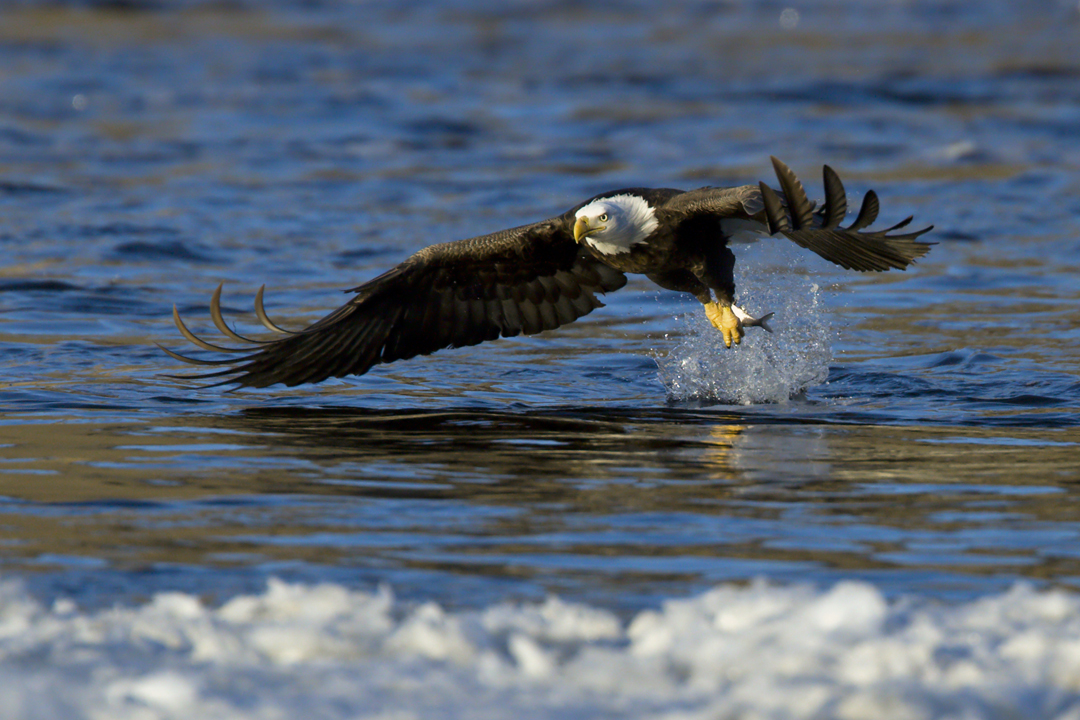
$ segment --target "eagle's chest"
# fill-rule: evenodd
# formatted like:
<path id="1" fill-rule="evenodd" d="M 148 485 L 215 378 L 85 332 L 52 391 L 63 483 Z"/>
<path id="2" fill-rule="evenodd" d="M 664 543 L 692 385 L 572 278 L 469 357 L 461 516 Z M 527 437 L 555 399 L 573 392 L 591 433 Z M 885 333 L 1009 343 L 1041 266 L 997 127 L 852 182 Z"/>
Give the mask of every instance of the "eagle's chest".
<path id="1" fill-rule="evenodd" d="M 704 232 L 684 233 L 678 225 L 660 227 L 642 242 L 633 245 L 628 249 L 620 247 L 619 252 L 609 251 L 602 247 L 590 246 L 592 252 L 606 264 L 623 272 L 649 274 L 668 271 L 677 268 L 688 268 L 703 261 L 709 246 L 722 245 L 726 242 L 723 233 L 717 228 L 709 228 Z"/>
<path id="2" fill-rule="evenodd" d="M 669 232 L 659 231 L 653 233 L 640 242 L 634 244 L 628 248 L 622 247 L 608 247 L 601 243 L 589 243 L 590 250 L 606 264 L 622 272 L 635 273 L 649 273 L 670 263 L 677 251 L 673 236 Z"/>

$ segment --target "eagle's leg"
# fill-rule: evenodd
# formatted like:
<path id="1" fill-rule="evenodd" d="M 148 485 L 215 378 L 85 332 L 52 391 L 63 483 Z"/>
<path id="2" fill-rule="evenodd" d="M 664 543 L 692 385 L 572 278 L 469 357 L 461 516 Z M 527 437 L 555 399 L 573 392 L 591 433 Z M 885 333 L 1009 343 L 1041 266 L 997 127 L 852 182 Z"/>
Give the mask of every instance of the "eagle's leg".
<path id="1" fill-rule="evenodd" d="M 730 348 L 733 343 L 740 344 L 745 332 L 741 321 L 732 310 L 731 301 L 722 299 L 717 302 L 703 302 L 706 316 L 713 325 L 721 331 L 725 346 Z"/>
<path id="2" fill-rule="evenodd" d="M 671 290 L 691 293 L 703 304 L 707 318 L 723 334 L 725 345 L 730 348 L 732 343 L 740 343 L 744 333 L 741 320 L 732 310 L 734 295 L 733 270 L 734 256 L 725 246 L 715 253 L 716 261 L 702 261 L 687 268 L 680 268 L 654 273 L 648 273 L 647 277 L 661 287 Z"/>
<path id="3" fill-rule="evenodd" d="M 742 321 L 732 310 L 735 290 L 734 279 L 735 256 L 726 244 L 712 247 L 706 254 L 704 266 L 697 273 L 700 280 L 715 294 L 717 299 L 713 302 L 707 291 L 704 297 L 698 296 L 704 305 L 706 316 L 714 326 L 721 331 L 725 346 L 730 348 L 732 343 L 740 344 L 744 334 Z"/>

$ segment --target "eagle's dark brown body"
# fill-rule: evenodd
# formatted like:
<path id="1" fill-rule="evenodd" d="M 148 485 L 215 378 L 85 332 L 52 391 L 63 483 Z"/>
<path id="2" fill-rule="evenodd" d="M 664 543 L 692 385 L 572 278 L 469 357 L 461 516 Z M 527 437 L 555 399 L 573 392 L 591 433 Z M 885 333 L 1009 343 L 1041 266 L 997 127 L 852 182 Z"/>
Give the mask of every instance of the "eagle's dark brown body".
<path id="1" fill-rule="evenodd" d="M 846 214 L 846 196 L 835 173 L 825 168 L 826 203 L 816 210 L 790 169 L 774 159 L 781 195 L 764 185 L 692 190 L 630 188 L 599 195 L 554 218 L 476 238 L 428 246 L 380 276 L 357 287 L 349 302 L 309 327 L 296 332 L 282 330 L 264 315 L 260 293 L 255 302 L 260 321 L 280 336 L 267 340 L 254 340 L 235 334 L 221 318 L 218 289 L 211 305 L 211 315 L 222 334 L 248 347 L 232 349 L 208 343 L 191 334 L 174 311 L 175 321 L 186 338 L 204 349 L 245 353 L 236 360 L 194 360 L 166 350 L 173 358 L 225 368 L 202 376 L 241 386 L 295 385 L 364 372 L 378 364 L 520 334 L 531 334 L 565 325 L 603 305 L 597 296 L 623 287 L 627 273 L 643 273 L 663 288 L 689 292 L 706 304 L 714 292 L 721 305 L 734 302 L 733 255 L 728 245 L 730 228 L 759 227 L 762 234 L 780 234 L 846 268 L 867 271 L 902 269 L 929 250 L 929 245 L 916 240 L 924 231 L 896 234 L 910 219 L 884 231 L 863 231 L 877 217 L 877 196 L 868 191 L 856 222 L 844 229 L 838 225 Z M 604 221 L 622 209 L 610 200 L 617 197 L 638 214 L 635 241 L 605 245 L 595 226 L 581 237 L 582 215 L 598 208 Z"/>

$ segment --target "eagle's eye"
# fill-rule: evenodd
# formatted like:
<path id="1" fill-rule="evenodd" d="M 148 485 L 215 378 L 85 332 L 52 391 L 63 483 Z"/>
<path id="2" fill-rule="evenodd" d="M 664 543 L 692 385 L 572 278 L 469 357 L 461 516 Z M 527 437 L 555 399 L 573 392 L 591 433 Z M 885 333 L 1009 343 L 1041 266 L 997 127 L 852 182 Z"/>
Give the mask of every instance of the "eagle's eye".
<path id="1" fill-rule="evenodd" d="M 600 215 L 598 219 L 602 222 L 606 222 L 608 219 L 608 213 L 604 213 Z"/>

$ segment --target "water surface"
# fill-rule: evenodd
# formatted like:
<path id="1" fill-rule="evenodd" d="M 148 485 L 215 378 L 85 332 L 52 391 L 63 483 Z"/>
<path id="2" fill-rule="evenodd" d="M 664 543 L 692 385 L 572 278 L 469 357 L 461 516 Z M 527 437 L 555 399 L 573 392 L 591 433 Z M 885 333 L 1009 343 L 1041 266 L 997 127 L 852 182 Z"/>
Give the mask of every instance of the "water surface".
<path id="1" fill-rule="evenodd" d="M 503 689 L 530 685 L 536 713 L 637 714 L 880 716 L 891 697 L 918 716 L 1060 715 L 1080 701 L 1066 640 L 1080 572 L 1080 287 L 1077 8 L 1064 3 L 809 3 L 794 16 L 775 4 L 684 4 L 663 12 L 631 1 L 587 10 L 568 5 L 305 3 L 18 3 L 0 11 L 0 570 L 3 585 L 0 683 L 20 689 L 17 717 L 267 717 L 283 707 L 348 718 L 394 708 L 449 718 L 473 701 L 491 717 L 506 714 Z M 909 214 L 935 226 L 933 252 L 906 273 L 854 275 L 779 242 L 746 248 L 737 270 L 740 298 L 753 313 L 777 311 L 774 336 L 751 328 L 743 348 L 724 350 L 692 301 L 635 279 L 588 318 L 558 331 L 438 354 L 311 387 L 226 393 L 165 378 L 181 369 L 152 344 L 184 345 L 170 320 L 174 302 L 196 332 L 213 335 L 206 303 L 223 280 L 225 311 L 241 332 L 256 329 L 250 300 L 264 282 L 270 315 L 297 328 L 342 303 L 342 293 L 421 247 L 555 215 L 592 194 L 616 187 L 752 183 L 770 177 L 769 154 L 785 159 L 817 195 L 822 162 L 838 169 L 854 199 L 874 187 L 890 224 Z M 711 660 L 646 697 L 583 680 L 572 659 L 589 656 L 608 680 L 642 652 L 632 628 L 657 621 L 676 642 L 669 668 L 714 642 L 681 624 L 714 606 L 773 607 L 788 620 L 819 606 L 868 621 L 843 637 L 923 649 L 896 628 L 940 627 L 946 650 L 929 651 L 948 683 L 895 685 L 824 672 L 819 705 L 804 705 L 803 676 L 761 675 L 777 705 L 739 704 L 739 686 L 693 685 L 692 675 L 737 672 Z M 442 629 L 488 623 L 459 657 L 418 641 L 365 640 L 336 656 L 339 627 L 308 624 L 317 651 L 286 661 L 250 638 L 235 641 L 270 664 L 238 671 L 253 695 L 216 686 L 214 664 L 233 662 L 193 642 L 137 639 L 162 607 L 189 640 L 206 623 L 256 622 L 228 603 L 322 607 L 323 592 L 340 593 L 324 607 L 402 634 L 437 607 Z M 800 621 L 763 620 L 748 609 L 723 642 L 747 642 L 747 664 L 773 667 L 764 633 L 798 656 Z M 439 710 L 392 689 L 435 677 L 416 668 L 453 656 L 467 669 L 434 679 L 475 689 Z M 343 676 L 319 661 L 416 651 L 384 679 L 339 696 Z M 513 623 L 599 613 L 573 641 L 526 633 L 539 655 L 490 624 L 505 611 Z M 1049 674 L 1011 685 L 977 660 L 1036 634 L 1022 656 Z M 966 659 L 979 668 L 962 695 L 945 670 Z M 107 626 L 131 641 L 101 645 L 77 628 Z M 986 609 L 1029 616 L 1032 626 L 982 622 Z M 821 653 L 857 652 L 824 624 Z M 485 666 L 480 648 L 490 648 L 509 675 Z M 601 685 L 612 703 L 590 704 Z"/>

